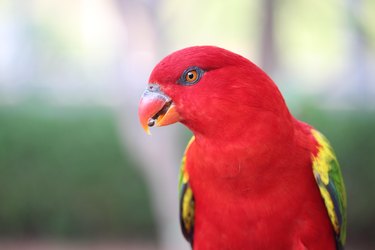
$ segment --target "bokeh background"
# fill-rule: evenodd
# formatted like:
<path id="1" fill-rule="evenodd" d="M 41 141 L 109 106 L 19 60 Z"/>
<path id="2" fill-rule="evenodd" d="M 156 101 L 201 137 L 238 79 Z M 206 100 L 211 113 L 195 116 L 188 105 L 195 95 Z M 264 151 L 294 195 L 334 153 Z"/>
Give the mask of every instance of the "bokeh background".
<path id="1" fill-rule="evenodd" d="M 152 130 L 153 136 L 147 136 L 138 124 L 137 105 L 151 70 L 160 59 L 174 50 L 193 45 L 218 45 L 243 55 L 263 68 L 277 83 L 294 115 L 316 127 L 327 135 L 335 149 L 342 167 L 348 194 L 348 249 L 375 249 L 375 0 L 335 0 L 319 1 L 299 0 L 242 0 L 225 1 L 203 0 L 0 0 L 0 249 L 190 249 L 180 234 L 177 213 L 177 178 L 179 162 L 185 145 L 190 135 L 184 127 L 177 125 Z"/>

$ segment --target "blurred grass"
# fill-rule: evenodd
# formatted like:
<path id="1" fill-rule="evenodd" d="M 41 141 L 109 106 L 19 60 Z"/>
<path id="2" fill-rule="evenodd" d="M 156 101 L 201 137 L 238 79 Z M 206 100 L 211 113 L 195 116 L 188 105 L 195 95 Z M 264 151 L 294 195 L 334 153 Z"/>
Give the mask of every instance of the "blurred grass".
<path id="1" fill-rule="evenodd" d="M 39 105 L 21 105 L 9 107 L 0 107 L 0 236 L 5 237 L 98 237 L 117 237 L 126 238 L 135 237 L 142 238 L 147 237 L 152 239 L 155 235 L 155 228 L 150 207 L 146 185 L 137 170 L 137 164 L 121 147 L 116 129 L 114 115 L 106 108 L 62 107 Z"/>
<path id="2" fill-rule="evenodd" d="M 335 151 L 342 169 L 348 197 L 348 243 L 353 242 L 365 242 L 370 243 L 375 246 L 375 147 L 375 111 L 370 109 L 356 110 L 326 110 L 318 109 L 316 105 L 311 106 L 307 105 L 303 110 L 299 118 L 312 125 L 325 134 L 330 141 Z"/>

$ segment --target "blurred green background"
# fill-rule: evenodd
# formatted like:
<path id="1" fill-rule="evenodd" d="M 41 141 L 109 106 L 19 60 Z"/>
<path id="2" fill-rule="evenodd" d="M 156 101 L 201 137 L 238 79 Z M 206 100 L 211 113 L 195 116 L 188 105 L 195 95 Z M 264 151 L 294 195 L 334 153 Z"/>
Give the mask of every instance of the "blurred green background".
<path id="1" fill-rule="evenodd" d="M 146 184 L 137 169 L 135 160 L 121 148 L 113 116 L 109 110 L 98 107 L 53 107 L 41 104 L 26 103 L 16 107 L 1 107 L 0 112 L 0 138 L 1 142 L 0 159 L 0 201 L 0 234 L 6 237 L 35 237 L 46 236 L 69 237 L 97 237 L 98 235 L 108 237 L 146 237 L 153 238 L 155 231 Z"/>
<path id="2" fill-rule="evenodd" d="M 341 164 L 348 195 L 348 249 L 375 249 L 375 0 L 361 0 L 296 1 L 288 0 L 218 1 L 126 0 L 29 0 L 0 0 L 0 249 L 10 249 L 12 242 L 28 242 L 14 249 L 30 249 L 29 241 L 87 242 L 96 241 L 121 241 L 119 249 L 190 249 L 180 235 L 177 214 L 177 173 L 180 157 L 190 134 L 180 125 L 153 130 L 152 138 L 145 135 L 138 123 L 137 108 L 139 97 L 146 85 L 148 76 L 156 62 L 174 50 L 193 45 L 209 44 L 223 47 L 243 55 L 262 67 L 277 83 L 294 115 L 298 118 L 309 123 L 324 133 L 332 143 Z"/>

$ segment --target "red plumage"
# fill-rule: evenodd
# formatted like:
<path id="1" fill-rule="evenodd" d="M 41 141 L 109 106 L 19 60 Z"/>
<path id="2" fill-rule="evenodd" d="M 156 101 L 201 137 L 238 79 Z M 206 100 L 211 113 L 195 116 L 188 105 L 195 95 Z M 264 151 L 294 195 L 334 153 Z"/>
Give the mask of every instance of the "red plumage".
<path id="1" fill-rule="evenodd" d="M 232 145 L 218 143 L 213 148 L 211 142 L 201 141 L 197 138 L 187 153 L 187 171 L 190 177 L 190 184 L 195 195 L 196 207 L 194 243 L 194 249 L 336 249 L 331 225 L 311 170 L 311 151 L 314 146 L 314 142 L 310 141 L 310 135 L 303 131 L 305 125 L 295 122 L 299 134 L 291 141 L 287 143 L 279 143 L 280 147 L 277 151 L 266 145 L 250 145 L 254 148 L 233 148 L 228 150 Z"/>
<path id="2" fill-rule="evenodd" d="M 160 86 L 161 91 L 172 99 L 179 116 L 179 121 L 186 125 L 195 135 L 195 140 L 186 153 L 186 170 L 189 176 L 189 183 L 194 194 L 195 203 L 194 250 L 223 249 L 323 249 L 327 250 L 336 248 L 332 226 L 312 171 L 312 156 L 317 154 L 317 143 L 311 133 L 311 127 L 293 118 L 275 84 L 261 69 L 243 57 L 216 47 L 203 46 L 189 48 L 175 52 L 161 61 L 152 72 L 149 82 Z M 202 69 L 204 73 L 198 83 L 187 86 L 181 83 L 181 76 L 186 69 L 193 66 Z"/>

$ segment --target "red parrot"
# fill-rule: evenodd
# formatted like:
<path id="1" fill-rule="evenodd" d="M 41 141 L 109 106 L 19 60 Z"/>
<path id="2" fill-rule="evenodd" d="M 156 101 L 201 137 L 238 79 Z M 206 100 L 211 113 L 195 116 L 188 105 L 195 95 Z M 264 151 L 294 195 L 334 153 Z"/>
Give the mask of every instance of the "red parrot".
<path id="1" fill-rule="evenodd" d="M 292 116 L 278 88 L 267 74 L 246 58 L 221 48 L 210 46 L 195 46 L 176 51 L 159 62 L 151 73 L 148 86 L 141 98 L 138 112 L 141 124 L 148 133 L 151 126 L 162 126 L 180 122 L 192 131 L 194 135 L 187 147 L 181 164 L 180 187 L 180 217 L 182 232 L 194 250 L 214 250 L 285 249 L 291 250 L 313 249 L 320 250 L 343 249 L 346 235 L 346 194 L 341 172 L 334 152 L 326 138 L 311 126 L 298 120 Z"/>

